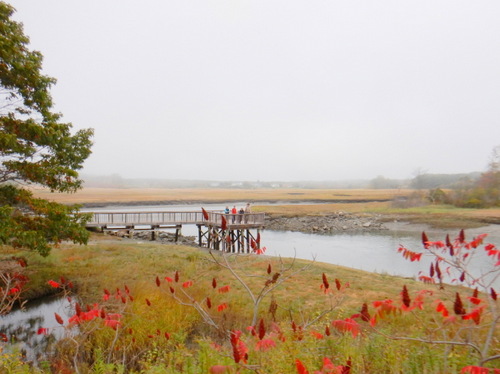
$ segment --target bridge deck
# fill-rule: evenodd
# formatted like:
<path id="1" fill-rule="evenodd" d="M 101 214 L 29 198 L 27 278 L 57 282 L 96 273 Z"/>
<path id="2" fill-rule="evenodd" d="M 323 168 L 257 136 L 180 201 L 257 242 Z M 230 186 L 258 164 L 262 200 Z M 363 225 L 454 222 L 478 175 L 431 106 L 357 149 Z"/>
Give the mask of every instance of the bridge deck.
<path id="1" fill-rule="evenodd" d="M 171 225 L 194 224 L 221 227 L 224 218 L 229 229 L 236 228 L 244 226 L 249 228 L 254 227 L 264 227 L 265 213 L 259 213 L 231 214 L 226 214 L 215 212 L 207 212 L 209 219 L 205 219 L 203 212 L 193 211 L 180 211 L 170 212 L 164 211 L 162 212 L 92 212 L 93 218 L 85 225 L 88 227 L 98 227 L 102 228 L 117 227 L 126 227 L 145 226 L 158 227 Z"/>

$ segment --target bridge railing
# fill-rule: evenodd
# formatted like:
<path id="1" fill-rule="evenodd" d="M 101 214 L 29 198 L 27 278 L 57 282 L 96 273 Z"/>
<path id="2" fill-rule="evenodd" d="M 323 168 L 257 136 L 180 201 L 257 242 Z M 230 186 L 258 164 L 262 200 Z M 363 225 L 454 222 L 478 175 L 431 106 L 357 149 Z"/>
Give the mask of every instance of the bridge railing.
<path id="1" fill-rule="evenodd" d="M 202 211 L 183 211 L 169 212 L 164 211 L 162 212 L 93 212 L 93 217 L 86 225 L 90 227 L 113 226 L 155 225 L 186 224 L 194 224 L 209 223 L 219 225 L 222 223 L 222 216 L 224 216 L 228 225 L 243 225 L 247 224 L 256 225 L 264 225 L 265 213 L 226 214 L 217 212 L 208 212 L 208 220 L 205 220 Z"/>
<path id="2" fill-rule="evenodd" d="M 118 226 L 141 225 L 157 225 L 180 224 L 193 224 L 203 222 L 203 212 L 185 211 L 180 212 L 93 212 L 93 217 L 90 222 L 87 223 L 87 226 Z"/>

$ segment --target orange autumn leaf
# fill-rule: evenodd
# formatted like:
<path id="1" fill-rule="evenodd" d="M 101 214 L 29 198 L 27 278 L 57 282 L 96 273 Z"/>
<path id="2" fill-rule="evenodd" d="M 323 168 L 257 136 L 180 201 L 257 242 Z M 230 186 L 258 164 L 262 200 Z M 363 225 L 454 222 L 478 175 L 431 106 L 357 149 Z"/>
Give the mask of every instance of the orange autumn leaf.
<path id="1" fill-rule="evenodd" d="M 221 293 L 226 293 L 230 291 L 230 286 L 228 285 L 226 285 L 218 289 L 218 292 Z"/>
<path id="2" fill-rule="evenodd" d="M 262 339 L 264 340 L 259 340 L 256 344 L 255 350 L 258 351 L 267 351 L 277 346 L 274 340 L 270 339 Z"/>
<path id="3" fill-rule="evenodd" d="M 209 373 L 212 374 L 222 374 L 228 372 L 229 368 L 228 366 L 220 365 L 215 365 L 209 368 Z"/>
<path id="4" fill-rule="evenodd" d="M 222 303 L 224 304 L 220 304 L 217 308 L 217 311 L 220 312 L 225 311 L 223 310 L 227 309 L 228 305 L 226 303 Z"/>
<path id="5" fill-rule="evenodd" d="M 193 285 L 193 281 L 189 280 L 191 281 L 187 281 L 182 284 L 183 289 L 184 288 L 188 288 L 192 286 Z"/>
<path id="6" fill-rule="evenodd" d="M 356 337 L 360 332 L 360 327 L 358 323 L 354 320 L 350 318 L 347 318 L 343 320 L 336 320 L 332 321 L 332 326 L 336 328 L 339 331 L 344 333 L 349 332 L 351 333 L 353 337 Z"/>
<path id="7" fill-rule="evenodd" d="M 59 288 L 61 286 L 58 282 L 51 280 L 50 279 L 47 283 L 52 287 L 55 288 Z"/>
<path id="8" fill-rule="evenodd" d="M 299 359 L 295 359 L 297 360 L 295 361 L 298 374 L 309 374 L 308 370 L 306 368 L 303 364 Z"/>

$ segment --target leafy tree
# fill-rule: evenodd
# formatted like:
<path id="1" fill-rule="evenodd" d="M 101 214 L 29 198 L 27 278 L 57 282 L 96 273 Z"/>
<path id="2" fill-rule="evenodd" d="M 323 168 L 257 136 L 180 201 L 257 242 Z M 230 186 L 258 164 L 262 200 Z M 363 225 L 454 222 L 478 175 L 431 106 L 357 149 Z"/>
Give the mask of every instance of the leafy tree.
<path id="1" fill-rule="evenodd" d="M 481 174 L 477 181 L 464 189 L 455 191 L 455 196 L 454 201 L 455 205 L 459 206 L 475 208 L 483 208 L 500 206 L 500 146 L 496 146 L 493 150 L 487 171 Z"/>
<path id="2" fill-rule="evenodd" d="M 26 187 L 33 184 L 49 188 L 53 192 L 73 192 L 80 188 L 82 182 L 78 177 L 78 171 L 91 152 L 93 129 L 79 130 L 72 136 L 70 123 L 60 123 L 61 115 L 52 111 L 53 104 L 49 89 L 55 83 L 55 79 L 42 74 L 42 53 L 28 49 L 29 39 L 23 32 L 23 25 L 10 19 L 15 9 L 4 2 L 0 1 L 0 245 L 10 245 L 17 248 L 29 248 L 45 255 L 49 254 L 51 244 L 66 240 L 82 243 L 86 242 L 88 235 L 83 225 L 86 216 L 78 213 L 78 206 L 66 206 L 40 199 L 35 199 Z"/>

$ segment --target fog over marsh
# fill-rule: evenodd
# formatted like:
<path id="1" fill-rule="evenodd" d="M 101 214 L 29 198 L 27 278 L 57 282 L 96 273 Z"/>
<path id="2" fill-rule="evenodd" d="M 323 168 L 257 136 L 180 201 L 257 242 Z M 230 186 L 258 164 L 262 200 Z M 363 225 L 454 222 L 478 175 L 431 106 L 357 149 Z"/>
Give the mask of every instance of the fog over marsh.
<path id="1" fill-rule="evenodd" d="M 155 178 L 211 180 L 316 180 L 369 179 L 382 175 L 389 178 L 411 178 L 417 169 L 432 173 L 465 173 L 485 170 L 492 148 L 500 143 L 500 4 L 496 1 L 315 1 L 213 0 L 173 1 L 89 0 L 83 2 L 16 0 L 8 2 L 18 10 L 13 18 L 24 23 L 25 33 L 31 38 L 31 47 L 44 53 L 44 71 L 59 80 L 52 90 L 56 107 L 75 128 L 95 128 L 95 147 L 82 172 L 97 175 L 116 173 L 127 178 Z"/>

